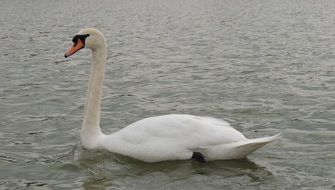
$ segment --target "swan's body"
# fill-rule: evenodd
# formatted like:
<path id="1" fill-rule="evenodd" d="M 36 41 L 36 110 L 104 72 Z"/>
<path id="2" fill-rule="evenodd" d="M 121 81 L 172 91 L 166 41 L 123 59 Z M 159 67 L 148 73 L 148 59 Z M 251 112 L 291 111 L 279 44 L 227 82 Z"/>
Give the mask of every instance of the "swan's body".
<path id="1" fill-rule="evenodd" d="M 191 159 L 195 152 L 206 160 L 221 160 L 245 158 L 249 154 L 268 143 L 276 140 L 280 135 L 254 139 L 249 139 L 233 128 L 225 121 L 208 117 L 201 117 L 190 115 L 173 114 L 147 118 L 136 122 L 111 135 L 105 135 L 102 133 L 99 125 L 100 121 L 100 112 L 102 89 L 104 74 L 104 69 L 107 58 L 106 51 L 106 44 L 103 35 L 95 29 L 85 29 L 80 31 L 78 35 L 73 38 L 74 46 L 68 50 L 64 57 L 70 56 L 85 46 L 92 50 L 93 58 L 93 62 L 91 68 L 91 73 L 88 90 L 88 94 L 81 133 L 81 137 L 83 146 L 88 149 L 104 149 L 116 153 L 124 155 L 148 162 L 155 162 L 169 160 L 178 160 Z"/>

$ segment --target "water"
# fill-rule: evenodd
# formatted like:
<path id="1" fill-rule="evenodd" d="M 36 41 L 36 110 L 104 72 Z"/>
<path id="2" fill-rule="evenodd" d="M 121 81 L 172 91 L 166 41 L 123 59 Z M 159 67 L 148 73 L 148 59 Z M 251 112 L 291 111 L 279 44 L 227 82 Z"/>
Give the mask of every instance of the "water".
<path id="1" fill-rule="evenodd" d="M 335 10 L 334 1 L 258 0 L 253 1 L 213 0 L 204 1 L 196 0 L 172 1 L 154 0 L 88 0 L 84 1 L 0 0 L 0 6 L 0 160 L 0 189 L 222 189 L 335 189 L 335 133 L 334 129 L 335 87 Z M 64 60 L 63 55 L 71 43 L 72 36 L 84 27 L 96 27 L 104 33 L 108 41 L 108 60 L 104 90 L 101 125 L 105 133 L 114 132 L 141 118 L 170 113 L 185 113 L 223 118 L 250 138 L 282 133 L 283 137 L 280 141 L 269 145 L 249 156 L 249 160 L 237 161 L 220 161 L 203 164 L 187 161 L 175 161 L 149 164 L 102 151 L 89 151 L 82 149 L 79 136 L 88 80 L 90 57 L 89 50 L 83 50 L 68 60 Z"/>

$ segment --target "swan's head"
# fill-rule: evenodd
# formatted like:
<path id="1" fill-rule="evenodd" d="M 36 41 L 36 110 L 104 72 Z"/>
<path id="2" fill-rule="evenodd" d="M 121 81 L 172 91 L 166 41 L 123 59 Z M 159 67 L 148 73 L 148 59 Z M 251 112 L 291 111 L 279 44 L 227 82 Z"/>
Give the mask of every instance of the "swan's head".
<path id="1" fill-rule="evenodd" d="M 92 28 L 86 28 L 88 29 L 83 29 L 79 31 L 79 33 L 74 36 L 72 40 L 73 44 L 73 46 L 69 48 L 67 52 L 65 54 L 65 58 L 66 58 L 74 54 L 84 47 L 87 48 L 92 49 L 90 50 L 94 51 L 101 48 L 106 48 L 106 44 L 105 39 L 102 33 L 96 29 Z"/>

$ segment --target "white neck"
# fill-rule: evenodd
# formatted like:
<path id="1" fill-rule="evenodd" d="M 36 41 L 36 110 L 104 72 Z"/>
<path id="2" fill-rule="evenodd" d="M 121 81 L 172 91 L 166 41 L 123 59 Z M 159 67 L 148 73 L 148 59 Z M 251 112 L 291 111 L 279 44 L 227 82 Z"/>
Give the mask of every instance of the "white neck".
<path id="1" fill-rule="evenodd" d="M 107 59 L 107 52 L 106 54 L 107 49 L 105 44 L 101 48 L 92 50 L 92 55 L 93 61 L 91 67 L 91 71 L 87 95 L 87 100 L 85 108 L 83 122 L 81 132 L 81 137 L 82 143 L 84 147 L 90 149 L 99 147 L 98 141 L 99 137 L 103 136 L 100 127 L 100 120 L 101 100 L 105 66 Z"/>

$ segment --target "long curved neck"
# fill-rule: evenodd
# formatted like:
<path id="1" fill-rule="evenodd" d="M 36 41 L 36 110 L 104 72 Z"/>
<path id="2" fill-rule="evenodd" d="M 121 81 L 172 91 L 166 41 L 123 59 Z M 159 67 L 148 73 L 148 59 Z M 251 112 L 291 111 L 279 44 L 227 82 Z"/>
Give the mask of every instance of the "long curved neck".
<path id="1" fill-rule="evenodd" d="M 87 101 L 85 107 L 83 122 L 81 131 L 81 135 L 82 143 L 85 148 L 96 148 L 98 145 L 97 138 L 103 135 L 100 128 L 100 117 L 101 103 L 102 91 L 104 76 L 105 65 L 107 60 L 106 45 L 105 45 L 101 48 L 92 50 L 92 55 L 93 61 L 91 67 L 91 71 L 88 88 L 87 97 Z"/>

